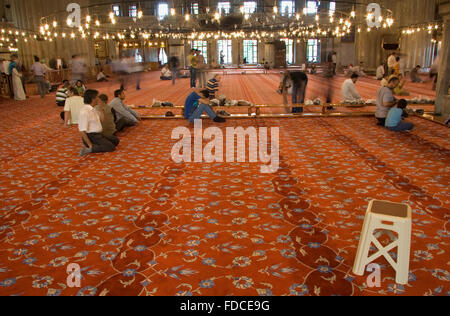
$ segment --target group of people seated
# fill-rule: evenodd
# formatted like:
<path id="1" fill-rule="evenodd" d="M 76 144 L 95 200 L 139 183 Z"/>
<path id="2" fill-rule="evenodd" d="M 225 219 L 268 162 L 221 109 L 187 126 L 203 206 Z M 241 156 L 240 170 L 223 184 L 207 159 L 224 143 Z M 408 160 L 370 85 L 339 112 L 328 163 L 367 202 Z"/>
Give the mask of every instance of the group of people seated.
<path id="1" fill-rule="evenodd" d="M 375 115 L 379 126 L 383 126 L 392 131 L 409 131 L 415 128 L 413 124 L 402 120 L 403 117 L 407 117 L 406 109 L 407 105 L 407 101 L 403 99 L 397 100 L 394 96 L 394 92 L 401 82 L 397 76 L 393 75 L 387 80 L 387 85 L 380 88 L 377 94 L 377 102 L 376 100 L 377 109 Z"/>
<path id="2" fill-rule="evenodd" d="M 173 78 L 173 74 L 169 67 L 169 64 L 167 64 L 162 67 L 161 72 L 160 79 L 166 81 L 174 79 Z M 183 70 L 179 71 L 177 70 L 176 74 L 174 75 L 178 78 L 189 78 L 190 76 L 188 72 Z"/>
<path id="3" fill-rule="evenodd" d="M 365 72 L 364 71 L 364 63 L 362 62 L 361 61 L 359 66 L 355 66 L 352 64 L 350 64 L 348 69 L 347 70 L 346 75 L 347 77 L 351 77 L 354 74 L 358 75 L 359 77 L 363 77 L 367 76 Z"/>
<path id="4" fill-rule="evenodd" d="M 57 90 L 56 97 L 56 102 L 58 106 L 63 107 L 65 104 L 66 99 L 69 97 L 69 93 L 71 89 L 72 88 L 76 90 L 78 96 L 83 96 L 86 90 L 86 86 L 84 84 L 81 80 L 76 81 L 73 85 L 68 80 L 64 80 L 62 86 Z"/>
<path id="5" fill-rule="evenodd" d="M 96 90 L 77 89 L 77 86 L 70 86 L 69 82 L 65 81 L 62 88 L 58 90 L 57 99 L 58 106 L 64 106 L 64 111 L 60 114 L 66 127 L 77 125 L 83 141 L 83 147 L 80 152 L 80 156 L 84 156 L 90 153 L 111 152 L 115 150 L 119 143 L 119 140 L 116 135 L 119 132 L 130 126 L 136 126 L 140 120 L 140 116 L 128 106 L 124 103 L 126 93 L 122 90 L 116 90 L 114 93 L 114 99 L 108 104 L 109 100 L 107 94 L 101 94 Z"/>

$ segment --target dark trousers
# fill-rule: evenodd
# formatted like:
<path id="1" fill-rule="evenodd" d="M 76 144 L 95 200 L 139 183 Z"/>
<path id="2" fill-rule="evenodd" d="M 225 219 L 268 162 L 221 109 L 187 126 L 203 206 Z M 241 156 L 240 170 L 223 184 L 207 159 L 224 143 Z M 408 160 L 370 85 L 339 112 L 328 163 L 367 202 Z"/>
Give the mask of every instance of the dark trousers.
<path id="1" fill-rule="evenodd" d="M 309 81 L 301 81 L 293 84 L 292 99 L 293 106 L 294 105 L 299 103 L 303 104 L 306 94 L 306 89 L 308 82 Z M 303 107 L 295 107 L 297 108 L 293 108 L 292 112 L 295 113 L 302 113 L 303 111 Z"/>
<path id="2" fill-rule="evenodd" d="M 391 131 L 400 132 L 405 131 L 409 131 L 413 129 L 414 127 L 414 125 L 412 123 L 408 122 L 400 121 L 397 126 L 393 127 L 386 127 Z"/>
<path id="3" fill-rule="evenodd" d="M 42 99 L 43 98 L 44 98 L 48 90 L 48 87 L 44 76 L 35 76 L 35 81 L 37 85 L 39 93 Z"/>
<path id="4" fill-rule="evenodd" d="M 115 122 L 116 128 L 117 131 L 120 132 L 126 127 L 136 126 L 136 123 L 126 118 L 121 118 Z"/>
<path id="5" fill-rule="evenodd" d="M 60 116 L 63 121 L 65 121 L 65 111 L 64 111 L 60 113 Z"/>
<path id="6" fill-rule="evenodd" d="M 191 88 L 195 88 L 196 87 L 197 75 L 197 69 L 192 67 L 190 69 L 190 86 Z"/>
<path id="7" fill-rule="evenodd" d="M 172 84 L 175 85 L 175 82 L 178 74 L 178 70 L 177 68 L 173 68 L 171 69 L 172 75 Z"/>
<path id="8" fill-rule="evenodd" d="M 379 126 L 383 126 L 383 127 L 385 126 L 386 118 L 377 118 L 378 123 L 376 124 Z"/>
<path id="9" fill-rule="evenodd" d="M 99 133 L 89 133 L 87 135 L 93 146 L 92 149 L 92 153 L 112 152 L 115 151 L 116 147 L 119 145 L 120 141 L 116 136 L 104 136 L 103 134 Z M 83 141 L 84 144 L 87 148 L 87 144 Z"/>

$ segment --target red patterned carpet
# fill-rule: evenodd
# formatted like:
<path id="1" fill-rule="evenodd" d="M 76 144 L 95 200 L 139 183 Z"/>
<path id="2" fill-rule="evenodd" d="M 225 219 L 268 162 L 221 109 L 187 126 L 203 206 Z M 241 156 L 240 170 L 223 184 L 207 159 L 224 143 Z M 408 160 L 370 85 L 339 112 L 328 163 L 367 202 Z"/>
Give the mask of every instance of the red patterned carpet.
<path id="1" fill-rule="evenodd" d="M 232 126 L 280 127 L 281 168 L 275 175 L 260 174 L 259 164 L 241 163 L 190 164 L 174 165 L 169 154 L 174 143 L 170 138 L 173 129 L 188 124 L 177 120 L 145 121 L 121 135 L 121 143 L 116 152 L 79 158 L 80 141 L 76 129 L 63 127 L 52 95 L 43 102 L 34 97 L 25 102 L 3 101 L 0 106 L 0 295 L 307 295 L 450 295 L 449 271 L 450 148 L 447 128 L 418 118 L 410 119 L 417 126 L 411 134 L 393 133 L 376 126 L 373 118 L 322 118 L 229 120 L 221 129 Z M 382 288 L 367 288 L 365 278 L 354 276 L 351 272 L 367 203 L 373 198 L 409 203 L 414 211 L 409 285 L 396 285 L 394 271 L 382 258 Z M 130 103 L 147 103 L 155 97 L 180 104 L 189 90 L 181 82 L 176 91 L 164 83 L 147 78 L 142 91 L 128 90 Z M 233 76 L 242 84 L 234 89 L 225 80 L 224 87 L 237 96 L 275 100 L 274 87 L 277 76 L 268 76 L 266 85 L 252 91 L 255 82 L 240 76 Z M 78 263 L 82 269 L 81 288 L 68 288 L 66 268 L 69 263 Z M 96 85 L 111 96 L 114 86 Z"/>

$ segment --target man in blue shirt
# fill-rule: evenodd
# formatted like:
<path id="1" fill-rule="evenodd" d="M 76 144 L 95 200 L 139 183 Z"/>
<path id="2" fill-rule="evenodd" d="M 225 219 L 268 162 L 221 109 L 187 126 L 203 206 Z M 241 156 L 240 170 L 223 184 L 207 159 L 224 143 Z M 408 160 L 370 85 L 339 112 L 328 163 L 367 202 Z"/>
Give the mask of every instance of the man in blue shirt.
<path id="1" fill-rule="evenodd" d="M 209 94 L 208 90 L 196 90 L 190 94 L 186 100 L 185 105 L 185 110 L 184 117 L 189 120 L 192 124 L 196 119 L 200 119 L 204 111 L 213 121 L 217 123 L 221 123 L 225 122 L 225 119 L 216 115 L 216 114 L 209 105 Z"/>
<path id="2" fill-rule="evenodd" d="M 388 113 L 385 124 L 386 128 L 387 128 L 392 131 L 409 131 L 413 129 L 414 125 L 411 123 L 402 121 L 402 117 L 404 113 L 404 109 L 406 109 L 407 104 L 406 100 L 402 99 L 400 100 L 399 100 L 396 107 L 391 108 L 389 112 Z"/>

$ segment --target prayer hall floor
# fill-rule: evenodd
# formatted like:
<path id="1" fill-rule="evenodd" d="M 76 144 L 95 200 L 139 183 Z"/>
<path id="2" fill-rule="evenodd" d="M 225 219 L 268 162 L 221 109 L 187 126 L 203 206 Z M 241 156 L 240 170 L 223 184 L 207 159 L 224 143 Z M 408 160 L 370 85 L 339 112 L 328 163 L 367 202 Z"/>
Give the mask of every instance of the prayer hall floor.
<path id="1" fill-rule="evenodd" d="M 42 101 L 38 96 L 23 102 L 1 101 L 0 106 L 0 295 L 293 295 L 450 295 L 449 284 L 450 148 L 448 128 L 416 117 L 409 119 L 416 125 L 413 133 L 393 133 L 375 125 L 375 119 L 363 117 L 348 118 L 252 119 L 230 120 L 219 128 L 234 127 L 280 127 L 280 169 L 276 174 L 260 174 L 260 163 L 193 163 L 176 165 L 171 161 L 172 129 L 188 123 L 178 120 L 148 120 L 120 135 L 121 143 L 115 153 L 77 157 L 82 143 L 76 128 L 64 128 L 52 94 Z M 413 210 L 413 223 L 409 283 L 404 286 L 396 284 L 394 270 L 380 258 L 382 283 L 380 288 L 366 288 L 366 277 L 353 276 L 352 269 L 366 208 L 371 198 L 409 203 Z M 146 104 L 154 98 L 181 104 L 190 89 L 182 81 L 176 89 L 155 79 L 151 73 L 144 79 L 141 91 L 127 90 L 129 103 Z M 233 76 L 244 85 L 234 90 L 224 81 L 225 89 L 238 98 L 250 97 L 254 103 L 270 98 L 270 103 L 280 103 L 280 96 L 266 90 L 275 88 L 278 76 L 270 75 L 265 80 L 273 82 L 252 92 L 254 81 Z M 81 267 L 81 288 L 67 288 L 67 266 L 73 262 Z M 107 84 L 92 84 L 110 96 L 115 86 Z M 204 120 L 204 127 L 214 126 L 210 121 Z"/>

